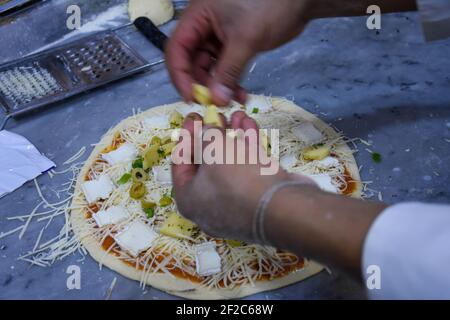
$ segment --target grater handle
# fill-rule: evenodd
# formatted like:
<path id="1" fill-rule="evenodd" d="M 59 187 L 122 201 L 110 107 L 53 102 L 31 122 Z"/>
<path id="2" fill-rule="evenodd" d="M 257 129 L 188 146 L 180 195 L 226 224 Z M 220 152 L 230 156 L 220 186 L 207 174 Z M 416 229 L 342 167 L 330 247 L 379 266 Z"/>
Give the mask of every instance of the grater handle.
<path id="1" fill-rule="evenodd" d="M 151 20 L 145 17 L 138 17 L 134 22 L 134 24 L 139 31 L 145 35 L 145 37 L 151 41 L 153 45 L 154 45 L 160 50 L 164 53 L 164 47 L 165 43 L 168 39 L 168 37 L 155 26 Z"/>

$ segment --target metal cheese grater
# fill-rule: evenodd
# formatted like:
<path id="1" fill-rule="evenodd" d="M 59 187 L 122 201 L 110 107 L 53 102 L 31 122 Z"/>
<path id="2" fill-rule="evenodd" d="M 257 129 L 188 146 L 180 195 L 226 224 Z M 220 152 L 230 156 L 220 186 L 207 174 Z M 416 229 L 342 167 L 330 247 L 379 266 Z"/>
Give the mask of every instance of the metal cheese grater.
<path id="1" fill-rule="evenodd" d="M 111 82 L 147 69 L 163 60 L 153 63 L 149 63 L 134 50 L 127 45 L 114 31 L 105 31 L 50 49 L 0 66 L 0 103 L 9 117 L 20 115 L 26 112 Z M 161 49 L 167 37 L 147 18 L 138 18 L 134 24 L 156 46 Z"/>

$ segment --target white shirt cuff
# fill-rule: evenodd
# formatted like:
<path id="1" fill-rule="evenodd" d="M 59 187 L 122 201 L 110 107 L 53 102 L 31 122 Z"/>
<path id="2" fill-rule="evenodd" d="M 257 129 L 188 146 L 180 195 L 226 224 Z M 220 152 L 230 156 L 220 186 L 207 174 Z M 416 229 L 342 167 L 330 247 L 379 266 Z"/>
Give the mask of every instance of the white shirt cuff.
<path id="1" fill-rule="evenodd" d="M 386 209 L 376 218 L 369 231 L 364 243 L 362 263 L 364 284 L 370 281 L 368 287 L 369 298 L 380 299 L 450 299 L 450 206 L 446 205 L 427 204 L 410 202 L 395 205 Z M 379 289 L 377 289 L 373 278 L 379 269 Z"/>

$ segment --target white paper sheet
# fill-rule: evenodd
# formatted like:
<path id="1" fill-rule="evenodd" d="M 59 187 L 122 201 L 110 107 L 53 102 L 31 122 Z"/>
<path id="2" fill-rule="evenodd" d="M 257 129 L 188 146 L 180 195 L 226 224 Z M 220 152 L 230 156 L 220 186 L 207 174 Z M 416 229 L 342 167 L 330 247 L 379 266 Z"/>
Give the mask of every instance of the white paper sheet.
<path id="1" fill-rule="evenodd" d="M 0 198 L 18 188 L 26 182 L 38 176 L 42 173 L 55 166 L 53 162 L 44 156 L 25 138 L 17 134 L 4 130 L 0 131 Z"/>

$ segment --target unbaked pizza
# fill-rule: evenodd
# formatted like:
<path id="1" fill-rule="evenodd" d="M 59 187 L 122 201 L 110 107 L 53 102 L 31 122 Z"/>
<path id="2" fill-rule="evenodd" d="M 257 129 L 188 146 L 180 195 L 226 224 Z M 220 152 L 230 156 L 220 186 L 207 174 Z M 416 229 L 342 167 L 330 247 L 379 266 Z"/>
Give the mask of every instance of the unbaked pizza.
<path id="1" fill-rule="evenodd" d="M 176 145 L 176 132 L 189 112 L 195 112 L 204 115 L 205 109 L 200 104 L 179 103 L 155 107 L 126 119 L 110 130 L 97 145 L 82 169 L 77 181 L 71 212 L 71 224 L 77 237 L 95 260 L 127 277 L 175 295 L 194 299 L 212 299 L 237 298 L 277 288 L 300 281 L 321 271 L 323 267 L 314 261 L 271 247 L 242 242 L 234 239 L 220 239 L 209 236 L 178 212 L 173 194 L 170 166 L 171 153 Z M 361 184 L 355 160 L 345 138 L 316 117 L 285 99 L 253 95 L 245 106 L 235 103 L 222 111 L 228 118 L 234 111 L 244 110 L 264 129 L 279 129 L 280 140 L 279 159 L 281 166 L 288 171 L 308 175 L 325 191 L 357 197 L 361 196 Z"/>

